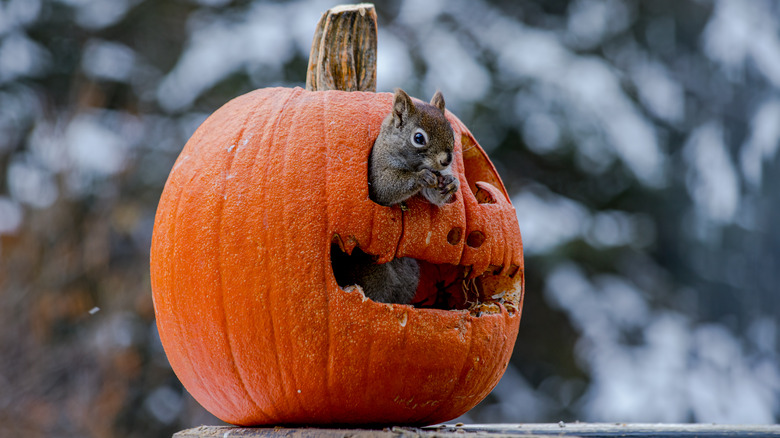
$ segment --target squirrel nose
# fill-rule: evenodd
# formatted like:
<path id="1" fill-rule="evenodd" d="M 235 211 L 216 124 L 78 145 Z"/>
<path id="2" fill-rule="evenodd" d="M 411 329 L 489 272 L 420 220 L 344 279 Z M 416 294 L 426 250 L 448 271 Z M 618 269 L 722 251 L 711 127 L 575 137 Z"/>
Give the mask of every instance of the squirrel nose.
<path id="1" fill-rule="evenodd" d="M 451 163 L 452 159 L 452 153 L 448 152 L 446 153 L 445 153 L 443 157 L 440 158 L 440 164 L 445 167 L 449 165 Z"/>

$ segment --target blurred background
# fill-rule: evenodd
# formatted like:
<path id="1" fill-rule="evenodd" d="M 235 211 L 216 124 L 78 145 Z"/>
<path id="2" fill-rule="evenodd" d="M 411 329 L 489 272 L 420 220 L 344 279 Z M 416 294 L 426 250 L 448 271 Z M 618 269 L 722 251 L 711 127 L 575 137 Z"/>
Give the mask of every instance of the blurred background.
<path id="1" fill-rule="evenodd" d="M 502 381 L 486 400 L 461 419 L 470 422 L 529 422 L 586 421 L 770 423 L 780 420 L 780 376 L 778 332 L 780 265 L 780 4 L 769 0 L 657 1 L 614 0 L 418 1 L 376 1 L 379 18 L 379 91 L 401 87 L 424 100 L 441 88 L 449 108 L 471 129 L 499 170 L 515 204 L 526 250 L 527 296 L 514 357 Z M 264 86 L 303 86 L 312 35 L 321 13 L 339 2 L 319 0 L 279 1 L 219 0 L 0 0 L 0 436 L 162 437 L 199 424 L 219 424 L 184 391 L 168 365 L 156 331 L 149 283 L 148 256 L 156 205 L 171 166 L 188 137 L 205 117 L 232 97 Z"/>

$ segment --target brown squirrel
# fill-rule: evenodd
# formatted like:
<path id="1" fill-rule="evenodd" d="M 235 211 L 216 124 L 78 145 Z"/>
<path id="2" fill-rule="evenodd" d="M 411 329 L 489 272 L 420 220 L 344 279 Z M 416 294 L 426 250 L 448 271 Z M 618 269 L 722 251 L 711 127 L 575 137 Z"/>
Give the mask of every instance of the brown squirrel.
<path id="1" fill-rule="evenodd" d="M 429 104 L 413 102 L 409 95 L 399 88 L 395 90 L 392 110 L 382 123 L 380 131 L 370 154 L 368 174 L 370 198 L 381 205 L 389 206 L 401 203 L 419 192 L 432 204 L 440 206 L 448 202 L 457 190 L 459 183 L 452 171 L 454 136 L 452 128 L 445 116 L 445 103 L 441 92 L 437 91 Z"/>
<path id="2" fill-rule="evenodd" d="M 375 258 L 365 253 L 358 248 L 354 249 L 350 256 L 343 252 L 335 245 L 331 251 L 331 259 L 335 278 L 340 287 L 345 288 L 351 285 L 358 285 L 362 288 L 364 295 L 377 302 L 388 303 L 408 304 L 414 297 L 419 281 L 419 267 L 415 259 L 409 258 L 398 258 L 383 264 L 377 264 Z"/>
<path id="3" fill-rule="evenodd" d="M 445 103 L 441 92 L 436 92 L 429 104 L 413 102 L 409 95 L 400 89 L 395 89 L 392 111 L 382 122 L 380 131 L 370 154 L 368 176 L 370 198 L 381 205 L 389 206 L 399 204 L 418 193 L 434 205 L 441 206 L 450 200 L 459 187 L 459 183 L 452 170 L 454 143 L 453 129 L 445 116 Z M 355 284 L 360 286 L 367 297 L 377 302 L 407 304 L 413 299 L 419 282 L 419 264 L 412 258 L 398 258 L 383 264 L 377 264 L 374 258 L 356 248 L 351 257 L 335 249 L 332 258 L 335 276 L 340 287 Z"/>

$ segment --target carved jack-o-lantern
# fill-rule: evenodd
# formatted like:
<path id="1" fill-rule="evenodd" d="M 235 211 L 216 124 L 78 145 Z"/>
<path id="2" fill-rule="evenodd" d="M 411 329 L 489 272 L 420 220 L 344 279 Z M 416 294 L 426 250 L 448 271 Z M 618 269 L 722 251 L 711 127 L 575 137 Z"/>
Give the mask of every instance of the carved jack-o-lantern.
<path id="1" fill-rule="evenodd" d="M 407 202 L 408 209 L 380 206 L 368 198 L 367 161 L 382 120 L 392 108 L 392 94 L 275 88 L 258 90 L 232 100 L 208 118 L 187 143 L 171 172 L 158 207 L 151 252 L 151 278 L 159 333 L 172 367 L 188 391 L 214 415 L 233 424 L 430 424 L 454 419 L 476 405 L 495 386 L 507 366 L 518 329 L 523 293 L 522 246 L 515 211 L 492 164 L 464 125 L 448 112 L 455 136 L 454 170 L 462 185 L 453 202 L 437 208 L 417 196 Z M 358 247 L 381 263 L 397 257 L 414 257 L 421 265 L 421 278 L 413 305 L 383 304 L 365 298 L 359 290 L 338 287 L 331 265 L 331 251 L 351 252 Z"/>

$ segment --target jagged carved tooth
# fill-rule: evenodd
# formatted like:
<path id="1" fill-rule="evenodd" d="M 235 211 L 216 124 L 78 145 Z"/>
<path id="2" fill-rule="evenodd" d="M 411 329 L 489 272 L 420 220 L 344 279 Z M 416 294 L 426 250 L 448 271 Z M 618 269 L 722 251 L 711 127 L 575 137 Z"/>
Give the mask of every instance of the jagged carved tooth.
<path id="1" fill-rule="evenodd" d="M 346 251 L 344 243 L 339 234 L 334 234 L 331 240 L 331 243 L 334 244 L 338 245 L 339 249 L 343 252 L 347 252 Z"/>
<path id="2" fill-rule="evenodd" d="M 344 243 L 346 250 L 347 253 L 351 255 L 351 254 L 354 249 L 354 248 L 359 247 L 359 243 L 356 237 L 352 235 L 348 236 L 345 243 Z"/>

